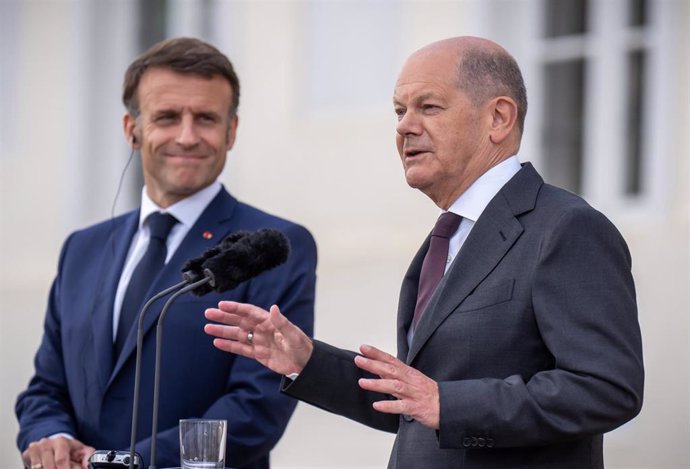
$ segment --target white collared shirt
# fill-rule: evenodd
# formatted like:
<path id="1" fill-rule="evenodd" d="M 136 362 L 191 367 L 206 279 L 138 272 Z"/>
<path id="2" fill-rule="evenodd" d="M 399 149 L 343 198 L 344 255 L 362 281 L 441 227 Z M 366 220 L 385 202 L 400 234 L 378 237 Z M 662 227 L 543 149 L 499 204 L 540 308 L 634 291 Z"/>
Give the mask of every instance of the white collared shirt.
<path id="1" fill-rule="evenodd" d="M 481 176 L 449 207 L 448 211 L 460 215 L 462 219 L 458 229 L 449 241 L 449 250 L 444 275 L 449 269 L 476 222 L 488 204 L 499 191 L 521 168 L 518 156 L 514 155 L 491 168 Z M 414 333 L 414 329 L 410 327 L 407 334 L 407 343 L 411 345 Z"/>
<path id="2" fill-rule="evenodd" d="M 518 156 L 514 155 L 493 167 L 481 176 L 449 207 L 448 211 L 462 216 L 462 220 L 458 229 L 449 241 L 449 251 L 446 272 L 459 252 L 474 225 L 488 204 L 499 191 L 521 168 Z"/>
<path id="3" fill-rule="evenodd" d="M 143 256 L 149 244 L 150 232 L 148 225 L 145 221 L 149 215 L 155 212 L 171 213 L 178 221 L 173 227 L 167 239 L 167 252 L 165 262 L 169 261 L 191 228 L 208 205 L 220 191 L 222 187 L 221 182 L 215 181 L 214 183 L 190 196 L 185 198 L 165 209 L 160 208 L 148 195 L 145 186 L 142 190 L 141 204 L 138 229 L 133 236 L 116 292 L 113 308 L 113 342 L 117 335 L 117 330 L 122 304 L 127 287 L 136 266 Z"/>

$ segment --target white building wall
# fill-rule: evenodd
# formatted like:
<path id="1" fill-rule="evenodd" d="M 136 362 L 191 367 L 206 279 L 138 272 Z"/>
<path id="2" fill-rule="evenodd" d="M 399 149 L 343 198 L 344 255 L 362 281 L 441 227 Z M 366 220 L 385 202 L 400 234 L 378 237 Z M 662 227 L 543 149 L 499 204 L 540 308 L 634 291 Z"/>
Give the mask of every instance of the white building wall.
<path id="1" fill-rule="evenodd" d="M 347 349 L 367 342 L 395 352 L 394 324 L 399 285 L 407 265 L 436 217 L 437 209 L 426 197 L 406 186 L 394 145 L 395 118 L 390 101 L 397 71 L 408 54 L 430 41 L 460 34 L 483 34 L 504 44 L 522 64 L 531 102 L 522 154 L 537 165 L 548 156 L 539 154 L 539 72 L 533 30 L 540 4 L 536 0 L 392 1 L 206 1 L 212 15 L 204 21 L 194 7 L 203 2 L 171 1 L 169 34 L 198 35 L 215 43 L 234 62 L 242 82 L 239 134 L 221 179 L 236 196 L 266 210 L 297 220 L 314 232 L 319 248 L 316 336 Z M 129 154 L 121 133 L 120 83 L 126 66 L 135 57 L 135 2 L 131 0 L 0 0 L 0 99 L 0 255 L 4 268 L 0 276 L 0 443 L 4 455 L 0 468 L 17 467 L 13 402 L 32 374 L 32 358 L 40 340 L 45 303 L 62 241 L 70 231 L 110 215 L 119 174 Z M 593 191 L 590 201 L 605 211 L 627 238 L 633 255 L 647 372 L 645 404 L 641 416 L 606 437 L 607 468 L 685 468 L 690 458 L 690 300 L 690 180 L 689 3 L 684 0 L 655 0 L 661 23 L 656 39 L 668 53 L 660 55 L 653 96 L 655 103 L 652 170 L 660 191 L 651 202 L 627 204 Z M 274 468 L 385 468 L 393 437 L 301 404 L 273 455 Z M 130 170 L 115 213 L 132 206 L 134 176 Z M 590 147 L 607 146 L 605 131 L 598 133 Z"/>

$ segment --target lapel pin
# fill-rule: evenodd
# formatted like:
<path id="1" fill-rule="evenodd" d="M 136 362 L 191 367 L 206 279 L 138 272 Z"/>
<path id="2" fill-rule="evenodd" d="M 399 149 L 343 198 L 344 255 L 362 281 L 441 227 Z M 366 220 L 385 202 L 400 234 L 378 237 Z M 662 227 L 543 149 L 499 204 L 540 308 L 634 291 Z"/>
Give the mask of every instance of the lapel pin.
<path id="1" fill-rule="evenodd" d="M 204 231 L 202 235 L 204 239 L 206 239 L 208 240 L 213 238 L 213 234 L 209 231 Z"/>

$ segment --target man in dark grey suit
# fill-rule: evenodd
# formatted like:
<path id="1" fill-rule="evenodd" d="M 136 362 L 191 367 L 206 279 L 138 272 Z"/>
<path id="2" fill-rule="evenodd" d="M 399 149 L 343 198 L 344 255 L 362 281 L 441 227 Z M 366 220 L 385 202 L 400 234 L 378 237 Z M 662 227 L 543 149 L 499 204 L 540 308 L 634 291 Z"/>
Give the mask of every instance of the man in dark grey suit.
<path id="1" fill-rule="evenodd" d="M 283 392 L 327 410 L 397 435 L 388 468 L 603 468 L 603 434 L 633 418 L 641 409 L 644 373 L 630 254 L 617 228 L 578 196 L 544 183 L 530 163 L 520 164 L 517 158 L 528 103 L 520 71 L 513 58 L 501 47 L 486 39 L 463 37 L 436 42 L 414 53 L 406 63 L 395 86 L 394 101 L 398 121 L 397 144 L 408 184 L 422 191 L 442 209 L 440 220 L 413 260 L 402 284 L 398 314 L 398 358 L 364 344 L 357 355 L 308 338 L 273 306 L 269 312 L 250 305 L 227 302 L 206 311 L 206 318 L 226 324 L 207 324 L 206 332 L 216 337 L 215 347 L 255 359 L 284 376 Z"/>

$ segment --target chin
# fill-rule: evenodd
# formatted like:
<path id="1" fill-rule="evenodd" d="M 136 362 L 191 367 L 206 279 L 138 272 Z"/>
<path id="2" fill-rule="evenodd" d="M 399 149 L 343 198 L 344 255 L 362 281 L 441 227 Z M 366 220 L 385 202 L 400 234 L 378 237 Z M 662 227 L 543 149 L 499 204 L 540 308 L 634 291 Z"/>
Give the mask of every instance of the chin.
<path id="1" fill-rule="evenodd" d="M 428 178 L 413 169 L 409 169 L 405 174 L 406 181 L 408 185 L 412 188 L 416 189 L 420 189 L 420 190 L 428 184 Z"/>

